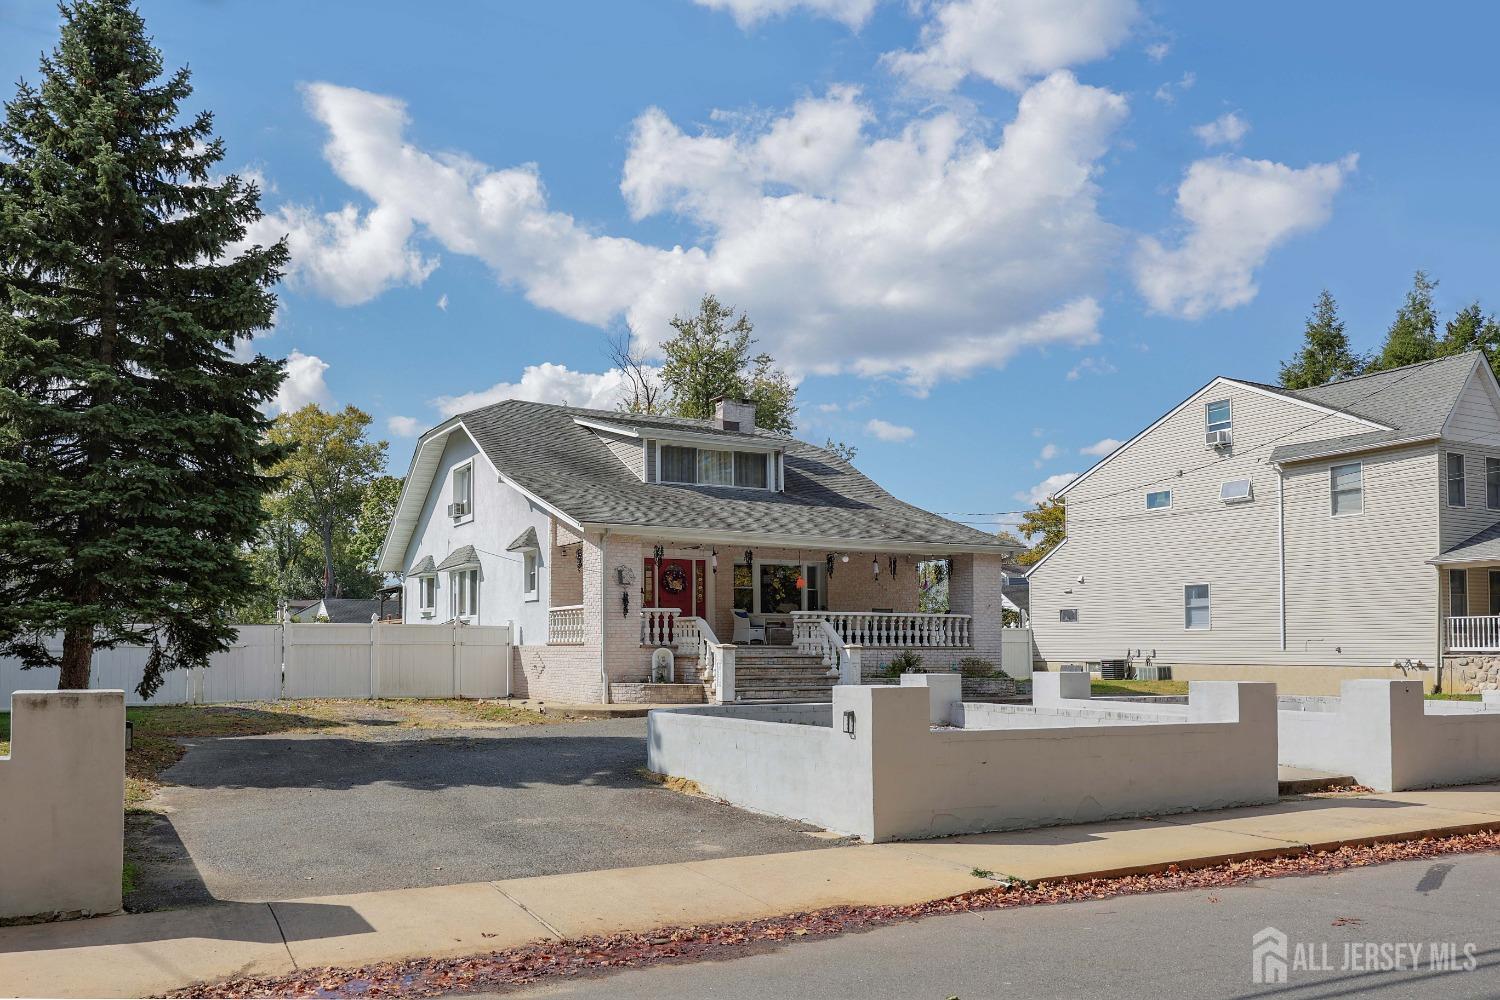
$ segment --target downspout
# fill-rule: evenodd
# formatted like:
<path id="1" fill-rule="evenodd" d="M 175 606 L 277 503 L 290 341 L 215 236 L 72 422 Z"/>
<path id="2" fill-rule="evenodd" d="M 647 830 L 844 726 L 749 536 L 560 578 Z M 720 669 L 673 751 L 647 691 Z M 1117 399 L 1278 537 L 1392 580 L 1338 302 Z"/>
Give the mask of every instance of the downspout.
<path id="1" fill-rule="evenodd" d="M 599 663 L 601 684 L 601 700 L 603 704 L 611 704 L 610 685 L 607 666 L 607 618 L 611 612 L 608 597 L 609 589 L 608 580 L 609 576 L 606 555 L 606 544 L 609 530 L 606 526 L 601 534 L 599 543 L 601 580 L 600 659 Z"/>
<path id="2" fill-rule="evenodd" d="M 1280 650 L 1287 651 L 1286 588 L 1284 494 L 1284 473 L 1280 465 L 1277 465 L 1278 485 L 1278 517 L 1277 530 L 1278 552 L 1278 583 Z"/>

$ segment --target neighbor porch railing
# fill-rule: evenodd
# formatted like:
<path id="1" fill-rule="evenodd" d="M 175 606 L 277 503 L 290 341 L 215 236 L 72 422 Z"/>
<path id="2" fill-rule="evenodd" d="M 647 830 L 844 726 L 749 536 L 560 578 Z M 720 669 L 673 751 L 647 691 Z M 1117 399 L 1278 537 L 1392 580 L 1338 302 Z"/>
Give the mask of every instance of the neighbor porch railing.
<path id="1" fill-rule="evenodd" d="M 547 644 L 552 645 L 584 645 L 585 633 L 584 605 L 574 605 L 549 608 Z"/>
<path id="2" fill-rule="evenodd" d="M 1500 651 L 1500 616 L 1461 616 L 1447 618 L 1445 625 L 1445 649 L 1452 651 Z"/>
<path id="3" fill-rule="evenodd" d="M 819 611 L 793 613 L 794 620 L 825 620 L 844 644 L 880 648 L 967 648 L 971 646 L 971 616 L 957 614 L 898 613 Z"/>

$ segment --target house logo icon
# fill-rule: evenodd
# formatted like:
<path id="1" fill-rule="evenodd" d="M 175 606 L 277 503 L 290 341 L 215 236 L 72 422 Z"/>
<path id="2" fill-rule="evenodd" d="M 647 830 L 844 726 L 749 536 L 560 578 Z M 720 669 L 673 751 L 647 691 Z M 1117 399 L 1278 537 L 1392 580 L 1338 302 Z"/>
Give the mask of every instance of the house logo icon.
<path id="1" fill-rule="evenodd" d="M 1274 927 L 1266 927 L 1255 934 L 1252 939 L 1252 983 L 1257 984 L 1284 984 L 1288 979 L 1288 936 Z"/>

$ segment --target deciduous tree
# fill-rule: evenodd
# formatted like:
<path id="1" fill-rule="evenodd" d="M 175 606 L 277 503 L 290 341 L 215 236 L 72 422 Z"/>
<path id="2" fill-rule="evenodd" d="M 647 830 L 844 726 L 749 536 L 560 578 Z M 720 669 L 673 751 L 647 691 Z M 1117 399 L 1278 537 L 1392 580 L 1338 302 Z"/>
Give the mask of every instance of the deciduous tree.
<path id="1" fill-rule="evenodd" d="M 666 359 L 661 373 L 672 415 L 706 420 L 714 415 L 714 400 L 720 396 L 754 403 L 756 410 L 756 423 L 760 428 L 786 433 L 793 431 L 796 411 L 796 388 L 768 354 L 751 355 L 753 326 L 747 316 L 721 304 L 713 294 L 705 294 L 696 315 L 686 318 L 674 316 L 670 323 L 677 333 L 662 346 Z"/>

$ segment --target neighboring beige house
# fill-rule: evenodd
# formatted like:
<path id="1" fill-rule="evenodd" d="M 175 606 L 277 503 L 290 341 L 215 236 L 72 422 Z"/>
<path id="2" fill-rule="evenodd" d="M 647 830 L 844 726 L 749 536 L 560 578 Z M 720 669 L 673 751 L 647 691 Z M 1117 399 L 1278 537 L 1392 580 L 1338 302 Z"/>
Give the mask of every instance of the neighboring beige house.
<path id="1" fill-rule="evenodd" d="M 902 649 L 916 649 L 931 666 L 955 667 L 964 656 L 1001 662 L 1001 560 L 1016 548 L 1000 539 L 901 502 L 827 450 L 755 427 L 753 407 L 726 401 L 710 421 L 582 409 L 514 400 L 463 413 L 426 432 L 418 442 L 379 569 L 404 575 L 403 616 L 408 623 L 452 621 L 513 625 L 515 694 L 560 702 L 699 700 L 722 696 L 740 700 L 827 699 L 834 680 L 876 670 Z M 950 559 L 950 615 L 918 614 L 918 561 Z M 672 651 L 674 685 L 647 684 L 661 648 Z"/>
<path id="2" fill-rule="evenodd" d="M 1066 502 L 1067 540 L 1030 570 L 1031 620 L 1039 656 L 1050 666 L 1123 658 L 1172 666 L 1174 678 L 1271 679 L 1286 693 L 1337 693 L 1340 680 L 1361 677 L 1412 677 L 1453 690 L 1495 686 L 1500 659 L 1500 390 L 1483 354 L 1474 352 L 1298 391 L 1224 377 L 1216 378 L 1059 492 Z"/>

